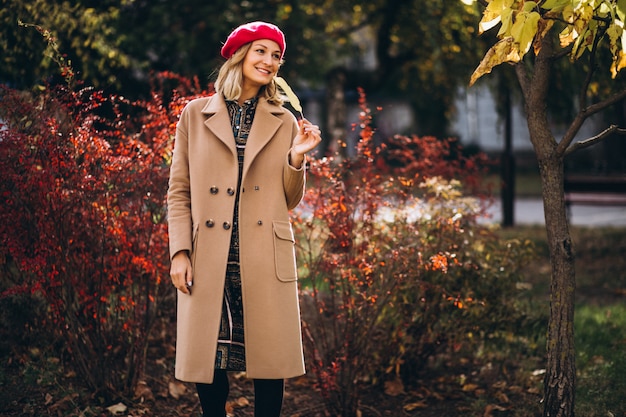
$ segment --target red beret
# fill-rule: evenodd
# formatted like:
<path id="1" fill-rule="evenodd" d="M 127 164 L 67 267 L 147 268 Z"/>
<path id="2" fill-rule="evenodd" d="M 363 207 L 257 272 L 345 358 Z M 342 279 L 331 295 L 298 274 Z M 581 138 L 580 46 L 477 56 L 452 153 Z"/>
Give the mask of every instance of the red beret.
<path id="1" fill-rule="evenodd" d="M 265 22 L 257 21 L 241 25 L 234 30 L 228 37 L 221 50 L 221 55 L 228 60 L 241 46 L 259 39 L 269 39 L 276 42 L 279 46 L 281 51 L 281 59 L 283 58 L 286 46 L 283 32 L 277 26 Z"/>

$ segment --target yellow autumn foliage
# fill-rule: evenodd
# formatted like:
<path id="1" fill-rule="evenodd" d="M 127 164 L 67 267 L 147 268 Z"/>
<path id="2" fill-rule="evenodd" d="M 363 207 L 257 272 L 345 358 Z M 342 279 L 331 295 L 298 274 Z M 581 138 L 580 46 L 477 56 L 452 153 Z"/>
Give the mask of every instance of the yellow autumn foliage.
<path id="1" fill-rule="evenodd" d="M 567 25 L 558 34 L 561 48 L 571 47 L 570 60 L 577 60 L 587 51 L 591 50 L 596 42 L 596 38 L 607 35 L 613 57 L 611 68 L 611 74 L 614 79 L 618 72 L 626 66 L 626 0 L 609 1 L 605 0 L 548 0 L 541 2 L 522 0 L 490 0 L 479 24 L 479 33 L 481 34 L 500 25 L 497 35 L 499 39 L 487 52 L 481 62 L 472 75 L 470 81 L 470 87 L 482 76 L 491 72 L 494 67 L 506 62 L 514 64 L 522 60 L 525 54 L 529 52 L 532 45 L 534 54 L 539 53 L 544 39 L 550 32 L 557 20 Z"/>

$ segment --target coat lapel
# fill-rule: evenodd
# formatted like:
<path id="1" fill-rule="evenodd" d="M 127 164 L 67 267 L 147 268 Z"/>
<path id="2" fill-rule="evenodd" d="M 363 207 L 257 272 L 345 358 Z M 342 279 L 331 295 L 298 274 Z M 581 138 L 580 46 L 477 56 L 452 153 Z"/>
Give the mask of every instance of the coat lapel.
<path id="1" fill-rule="evenodd" d="M 236 156 L 236 148 L 228 111 L 225 101 L 220 97 L 213 95 L 202 110 L 202 113 L 208 116 L 204 123 L 207 128 L 227 147 L 228 147 L 233 155 Z"/>
<path id="2" fill-rule="evenodd" d="M 271 140 L 279 129 L 283 122 L 279 116 L 285 112 L 283 107 L 270 104 L 264 99 L 260 98 L 258 103 L 250 133 L 246 146 L 243 173 L 244 177 L 253 162 L 259 153 Z M 222 142 L 228 147 L 235 157 L 237 153 L 229 116 L 225 101 L 220 97 L 214 94 L 201 111 L 209 117 L 204 123 L 209 130 Z"/>
<path id="3" fill-rule="evenodd" d="M 246 146 L 244 164 L 243 175 L 245 176 L 250 166 L 260 152 L 274 136 L 282 124 L 282 120 L 277 115 L 284 113 L 284 108 L 280 106 L 270 105 L 265 99 L 261 98 L 258 103 L 250 133 Z"/>

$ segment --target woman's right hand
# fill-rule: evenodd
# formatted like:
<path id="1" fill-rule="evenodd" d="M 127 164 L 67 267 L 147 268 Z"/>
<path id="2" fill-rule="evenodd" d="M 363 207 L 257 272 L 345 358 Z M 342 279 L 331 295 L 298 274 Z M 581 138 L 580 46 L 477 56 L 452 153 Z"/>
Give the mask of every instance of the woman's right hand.
<path id="1" fill-rule="evenodd" d="M 186 294 L 191 295 L 191 287 L 193 282 L 191 261 L 190 261 L 188 253 L 184 251 L 179 252 L 172 258 L 170 272 L 171 279 L 173 284 L 177 289 Z"/>

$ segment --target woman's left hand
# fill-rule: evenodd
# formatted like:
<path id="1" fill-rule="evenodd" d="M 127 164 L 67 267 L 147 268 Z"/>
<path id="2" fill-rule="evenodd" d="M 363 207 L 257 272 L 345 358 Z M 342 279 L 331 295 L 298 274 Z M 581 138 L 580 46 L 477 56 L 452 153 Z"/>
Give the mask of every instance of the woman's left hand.
<path id="1" fill-rule="evenodd" d="M 293 167 L 300 168 L 304 160 L 304 154 L 305 154 L 315 148 L 321 141 L 321 132 L 318 126 L 313 124 L 305 119 L 301 119 L 298 123 L 300 128 L 299 132 L 294 139 L 293 146 L 292 146 L 290 158 Z"/>

